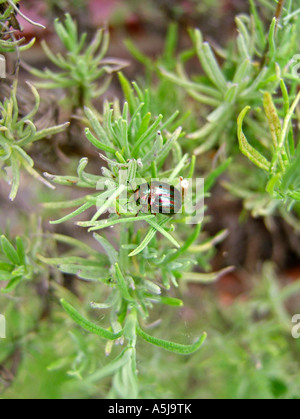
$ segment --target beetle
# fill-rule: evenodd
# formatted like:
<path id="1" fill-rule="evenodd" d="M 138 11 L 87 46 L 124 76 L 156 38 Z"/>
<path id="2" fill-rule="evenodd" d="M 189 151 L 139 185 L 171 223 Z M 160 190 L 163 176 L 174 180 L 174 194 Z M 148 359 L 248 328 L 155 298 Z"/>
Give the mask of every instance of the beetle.
<path id="1" fill-rule="evenodd" d="M 150 212 L 154 214 L 158 213 L 169 214 L 174 214 L 179 212 L 182 206 L 182 198 L 181 194 L 178 189 L 173 186 L 163 182 L 156 181 L 152 181 L 151 184 L 145 183 L 140 185 L 138 189 L 134 192 L 134 197 L 137 204 L 141 205 L 141 211 L 145 213 L 149 212 L 150 207 Z"/>

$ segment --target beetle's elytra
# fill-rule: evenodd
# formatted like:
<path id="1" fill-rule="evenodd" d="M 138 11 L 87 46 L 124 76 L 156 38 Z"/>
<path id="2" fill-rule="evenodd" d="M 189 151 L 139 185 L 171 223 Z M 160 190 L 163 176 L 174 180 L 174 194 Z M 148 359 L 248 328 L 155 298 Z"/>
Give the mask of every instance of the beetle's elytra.
<path id="1" fill-rule="evenodd" d="M 166 183 L 157 181 L 153 181 L 150 185 L 147 183 L 140 185 L 140 186 L 135 193 L 135 199 L 138 204 L 142 206 L 141 211 L 145 213 L 149 212 L 149 210 L 154 214 L 158 213 L 169 214 L 174 214 L 179 212 L 182 206 L 182 199 L 181 194 L 178 189 L 173 186 Z"/>

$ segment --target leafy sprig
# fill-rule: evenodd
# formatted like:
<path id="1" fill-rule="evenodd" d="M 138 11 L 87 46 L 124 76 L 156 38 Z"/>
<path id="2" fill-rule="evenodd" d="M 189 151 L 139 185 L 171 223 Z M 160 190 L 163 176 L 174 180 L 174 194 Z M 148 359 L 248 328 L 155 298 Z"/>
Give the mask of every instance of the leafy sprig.
<path id="1" fill-rule="evenodd" d="M 292 63 L 295 55 L 298 51 L 298 42 L 300 31 L 300 23 L 296 13 L 289 11 L 285 12 L 281 24 L 278 24 L 278 19 L 274 17 L 267 32 L 265 31 L 263 22 L 260 18 L 253 0 L 250 0 L 251 16 L 243 15 L 236 18 L 238 34 L 234 47 L 225 49 L 211 45 L 204 41 L 201 31 L 197 29 L 190 32 L 196 54 L 204 74 L 191 81 L 184 68 L 183 61 L 178 60 L 177 73 L 171 72 L 165 68 L 161 68 L 162 75 L 174 83 L 186 89 L 188 94 L 202 104 L 208 106 L 212 111 L 207 117 L 205 125 L 188 137 L 202 143 L 195 151 L 196 156 L 218 145 L 225 143 L 230 152 L 235 150 L 235 122 L 237 116 L 247 104 L 254 108 L 260 105 L 261 90 L 273 93 L 279 87 L 281 78 L 290 83 L 292 98 L 300 79 L 294 75 Z M 259 129 L 255 120 L 246 117 L 245 124 L 254 130 Z"/>
<path id="2" fill-rule="evenodd" d="M 242 127 L 245 116 L 250 108 L 246 107 L 241 113 L 238 119 L 238 135 L 241 151 L 248 159 L 267 174 L 266 190 L 273 199 L 284 201 L 291 208 L 295 203 L 300 201 L 300 174 L 299 170 L 300 156 L 300 143 L 299 139 L 295 141 L 292 126 L 292 121 L 295 110 L 300 100 L 300 92 L 290 106 L 286 87 L 282 80 L 281 85 L 284 98 L 284 116 L 282 124 L 278 113 L 271 96 L 267 91 L 264 96 L 264 108 L 268 121 L 272 139 L 272 143 L 268 144 L 267 151 L 269 155 L 268 158 L 250 144 L 245 135 Z"/>
<path id="3" fill-rule="evenodd" d="M 26 115 L 22 117 L 19 115 L 19 111 L 17 97 L 17 81 L 15 81 L 9 97 L 0 104 L 1 119 L 0 120 L 0 175 L 12 185 L 9 200 L 14 200 L 18 192 L 20 180 L 20 168 L 24 168 L 30 175 L 41 181 L 49 187 L 54 187 L 48 182 L 34 169 L 34 163 L 27 151 L 30 146 L 35 142 L 63 131 L 69 125 L 68 123 L 43 129 L 39 131 L 36 127 L 33 121 L 35 116 L 38 111 L 40 103 L 40 98 L 36 89 L 29 83 L 27 83 L 35 99 L 35 104 L 32 110 Z M 11 168 L 12 175 L 10 176 L 6 170 L 7 168 Z"/>
<path id="4" fill-rule="evenodd" d="M 7 53 L 16 51 L 21 52 L 26 50 L 30 48 L 35 42 L 35 38 L 26 44 L 24 44 L 25 38 L 16 39 L 14 32 L 20 29 L 20 26 L 15 13 L 14 5 L 19 3 L 19 0 L 14 2 L 10 1 L 2 0 L 0 2 L 0 25 L 1 29 L 0 36 L 0 53 Z M 10 30 L 10 26 L 12 26 L 13 30 Z M 35 22 L 30 21 L 31 23 L 36 24 Z M 26 17 L 23 15 L 24 19 Z"/>
<path id="5" fill-rule="evenodd" d="M 15 289 L 22 280 L 31 280 L 33 277 L 34 271 L 33 267 L 28 258 L 26 252 L 26 247 L 24 242 L 21 237 L 17 237 L 15 247 L 13 244 L 6 236 L 2 235 L 0 238 L 1 246 L 2 251 L 0 255 L 0 281 L 4 281 L 8 284 L 3 288 L 1 290 L 2 293 L 6 293 L 10 292 Z"/>
<path id="6" fill-rule="evenodd" d="M 80 160 L 76 176 L 60 176 L 45 174 L 48 179 L 60 185 L 68 185 L 91 189 L 90 194 L 68 202 L 51 202 L 44 204 L 45 208 L 58 210 L 76 207 L 74 211 L 52 223 L 57 224 L 70 220 L 92 208 L 96 208 L 94 214 L 89 221 L 77 222 L 80 227 L 88 227 L 94 238 L 105 251 L 105 255 L 96 256 L 94 250 L 87 250 L 87 257 L 77 257 L 41 258 L 45 263 L 57 266 L 64 273 L 74 274 L 87 281 L 100 282 L 112 289 L 106 301 L 92 304 L 93 309 L 109 310 L 110 325 L 106 328 L 91 322 L 64 298 L 62 304 L 66 312 L 83 328 L 108 340 L 105 353 L 110 354 L 112 343 L 127 343 L 127 347 L 110 363 L 86 380 L 95 380 L 113 374 L 113 388 L 122 389 L 121 382 L 132 383 L 131 394 L 137 394 L 136 341 L 138 336 L 150 343 L 176 353 L 190 354 L 199 349 L 205 339 L 205 333 L 192 345 L 183 345 L 153 337 L 145 332 L 145 323 L 154 305 L 164 304 L 176 307 L 182 305 L 181 300 L 166 295 L 172 285 L 176 287 L 181 279 L 188 280 L 189 275 L 199 282 L 213 282 L 229 269 L 214 273 L 191 273 L 198 263 L 204 270 L 209 269 L 209 261 L 215 244 L 224 237 L 224 233 L 211 240 L 207 240 L 202 232 L 203 223 L 187 227 L 185 223 L 191 216 L 183 213 L 174 217 L 163 214 L 137 213 L 132 199 L 140 178 L 144 182 L 149 182 L 154 178 L 163 178 L 170 184 L 175 184 L 180 175 L 193 177 L 195 166 L 195 157 L 191 159 L 181 151 L 180 142 L 182 131 L 180 127 L 171 133 L 166 129 L 177 120 L 177 111 L 165 121 L 162 114 L 156 117 L 150 112 L 149 92 L 141 90 L 136 83 L 130 84 L 121 72 L 119 78 L 126 100 L 123 106 L 116 100 L 111 104 L 105 102 L 102 121 L 90 108 L 84 108 L 89 126 L 85 131 L 87 139 L 98 151 L 105 164 L 99 175 L 91 174 L 86 171 L 88 160 L 84 158 Z M 219 175 L 225 171 L 230 163 L 230 159 L 207 175 L 208 182 L 203 191 L 206 197 Z M 106 227 L 119 228 L 120 238 L 117 248 L 104 236 Z M 196 242 L 204 244 L 199 254 Z M 103 217 L 115 203 L 115 210 Z M 123 385 L 122 398 L 128 392 Z M 127 196 L 121 197 L 126 190 Z M 198 251 L 199 257 L 194 256 Z"/>
<path id="7" fill-rule="evenodd" d="M 36 83 L 37 87 L 48 89 L 63 89 L 73 109 L 81 108 L 84 106 L 91 106 L 91 100 L 100 96 L 105 92 L 109 85 L 112 73 L 121 69 L 126 64 L 124 61 L 111 58 L 105 58 L 109 44 L 109 34 L 107 29 L 101 29 L 97 31 L 94 38 L 88 46 L 86 44 L 87 33 L 83 33 L 80 37 L 78 33 L 77 23 L 72 20 L 71 16 L 67 13 L 63 24 L 57 18 L 54 23 L 55 30 L 63 46 L 66 50 L 64 54 L 60 53 L 54 54 L 45 41 L 42 41 L 42 46 L 46 55 L 49 59 L 60 71 L 56 72 L 49 69 L 43 71 L 30 67 L 30 72 L 37 77 L 44 80 Z M 101 84 L 97 83 L 99 79 L 104 79 Z"/>

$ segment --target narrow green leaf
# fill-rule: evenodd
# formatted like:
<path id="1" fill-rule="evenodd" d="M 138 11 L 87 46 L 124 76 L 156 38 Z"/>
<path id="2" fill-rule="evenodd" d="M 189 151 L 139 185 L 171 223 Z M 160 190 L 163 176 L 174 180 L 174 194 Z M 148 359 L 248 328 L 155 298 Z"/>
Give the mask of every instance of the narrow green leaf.
<path id="1" fill-rule="evenodd" d="M 73 212 L 62 218 L 58 220 L 54 221 L 50 221 L 50 224 L 60 224 L 69 220 L 81 214 L 90 208 L 95 204 L 93 203 L 87 202 L 79 208 Z"/>
<path id="2" fill-rule="evenodd" d="M 98 218 L 107 211 L 109 207 L 113 204 L 115 205 L 116 203 L 117 198 L 119 197 L 126 188 L 125 185 L 120 185 L 117 190 L 113 191 L 108 191 L 111 195 L 105 202 L 104 204 L 100 206 L 95 215 L 93 216 L 91 221 L 97 221 Z"/>
<path id="3" fill-rule="evenodd" d="M 205 273 L 192 272 L 183 274 L 182 279 L 188 282 L 192 282 L 204 284 L 209 284 L 215 282 L 228 273 L 232 272 L 235 268 L 233 266 L 229 266 L 229 267 L 223 269 L 217 272 Z"/>
<path id="4" fill-rule="evenodd" d="M 10 281 L 12 277 L 12 275 L 11 271 L 6 271 L 5 269 L 5 271 L 0 269 L 0 281 Z"/>
<path id="5" fill-rule="evenodd" d="M 107 144 L 102 143 L 90 132 L 89 128 L 86 128 L 85 130 L 85 134 L 88 140 L 98 149 L 108 152 L 112 154 L 115 154 L 116 150 L 111 147 L 106 145 Z"/>
<path id="6" fill-rule="evenodd" d="M 89 108 L 85 106 L 84 110 L 94 132 L 99 140 L 100 141 L 104 144 L 111 149 L 113 149 L 112 144 L 106 132 L 101 125 L 97 117 L 93 111 Z"/>
<path id="7" fill-rule="evenodd" d="M 166 297 L 160 297 L 160 300 L 162 304 L 164 304 L 176 307 L 182 307 L 184 305 L 182 300 L 176 298 Z"/>
<path id="8" fill-rule="evenodd" d="M 96 241 L 103 247 L 108 257 L 111 264 L 112 265 L 113 265 L 117 262 L 118 258 L 118 253 L 115 249 L 107 239 L 95 233 L 94 232 L 93 236 Z"/>
<path id="9" fill-rule="evenodd" d="M 122 331 L 116 334 L 110 331 L 100 327 L 91 322 L 85 318 L 70 304 L 63 299 L 60 300 L 60 301 L 64 309 L 69 316 L 79 325 L 84 329 L 90 332 L 106 339 L 112 340 L 116 340 L 122 336 Z"/>
<path id="10" fill-rule="evenodd" d="M 272 20 L 269 32 L 269 52 L 270 58 L 273 60 L 275 58 L 276 48 L 275 38 L 275 34 L 277 23 L 277 19 L 274 17 Z"/>
<path id="11" fill-rule="evenodd" d="M 275 149 L 277 148 L 280 140 L 281 130 L 282 129 L 280 120 L 275 106 L 273 101 L 272 96 L 269 92 L 265 92 L 264 95 L 264 102 L 263 100 L 265 112 L 267 116 L 271 133 L 272 134 L 273 144 Z"/>
<path id="12" fill-rule="evenodd" d="M 216 169 L 209 173 L 205 180 L 204 189 L 204 191 L 205 193 L 210 191 L 215 184 L 217 180 L 227 169 L 231 164 L 232 162 L 232 158 L 229 158 L 218 167 Z"/>
<path id="13" fill-rule="evenodd" d="M 185 253 L 198 237 L 200 233 L 202 226 L 202 224 L 197 224 L 191 234 L 186 241 L 181 247 L 181 248 L 174 253 L 169 256 L 168 255 L 163 263 L 165 264 L 175 260 Z"/>
<path id="14" fill-rule="evenodd" d="M 271 166 L 270 162 L 248 143 L 247 139 L 243 132 L 242 127 L 243 121 L 246 115 L 250 108 L 248 105 L 240 114 L 238 118 L 238 136 L 240 147 L 241 152 L 253 163 L 265 171 L 269 173 Z"/>
<path id="15" fill-rule="evenodd" d="M 144 215 L 135 217 L 119 218 L 118 218 L 114 220 L 101 220 L 93 222 L 89 221 L 85 222 L 79 222 L 76 224 L 82 227 L 92 227 L 88 230 L 90 231 L 94 231 L 113 226 L 119 224 L 136 222 L 141 221 L 146 221 L 147 218 L 151 218 L 154 219 L 156 215 L 152 215 L 148 214 L 150 215 Z"/>
<path id="16" fill-rule="evenodd" d="M 152 226 L 153 228 L 159 232 L 169 240 L 175 247 L 180 248 L 180 245 L 170 233 L 165 230 L 162 226 L 153 220 L 151 219 L 146 219 L 146 222 Z"/>
<path id="17" fill-rule="evenodd" d="M 21 282 L 22 278 L 21 276 L 16 276 L 18 277 L 13 277 L 4 289 L 1 290 L 1 292 L 5 294 L 10 292 L 14 290 L 19 284 Z"/>
<path id="18" fill-rule="evenodd" d="M 24 244 L 23 240 L 19 237 L 17 237 L 16 240 L 16 246 L 17 252 L 20 262 L 20 264 L 25 266 L 26 264 L 26 256 Z"/>
<path id="19" fill-rule="evenodd" d="M 122 367 L 128 363 L 132 355 L 133 349 L 131 348 L 126 349 L 121 352 L 113 361 L 106 365 L 98 371 L 97 371 L 85 379 L 86 384 L 87 383 L 95 383 L 103 379 L 103 378 L 111 376 L 115 374 L 122 369 Z"/>
<path id="20" fill-rule="evenodd" d="M 121 294 L 124 299 L 130 302 L 132 302 L 134 301 L 131 296 L 128 289 L 128 286 L 124 277 L 122 273 L 118 264 L 119 263 L 115 263 L 116 276 L 117 280 L 117 284 Z"/>
<path id="21" fill-rule="evenodd" d="M 133 115 L 135 110 L 136 105 L 136 101 L 134 95 L 131 85 L 124 75 L 120 72 L 118 74 L 119 79 L 124 95 L 129 106 L 130 114 Z"/>
<path id="22" fill-rule="evenodd" d="M 9 240 L 3 235 L 1 237 L 1 243 L 3 251 L 6 256 L 14 265 L 19 266 L 21 263 L 19 256 L 15 249 Z"/>
<path id="23" fill-rule="evenodd" d="M 13 271 L 14 267 L 15 266 L 9 263 L 3 262 L 0 261 L 0 269 L 3 273 L 3 271 L 11 273 Z"/>
<path id="24" fill-rule="evenodd" d="M 155 65 L 151 59 L 140 51 L 136 46 L 131 40 L 128 39 L 123 42 L 133 57 L 138 61 L 142 63 L 145 67 L 154 71 L 155 67 Z"/>
<path id="25" fill-rule="evenodd" d="M 143 251 L 148 245 L 155 236 L 157 230 L 153 227 L 151 227 L 144 239 L 135 250 L 132 251 L 129 255 L 129 257 L 132 257 L 137 255 Z M 167 222 L 167 218 L 165 218 L 160 221 L 159 222 L 159 223 L 161 226 Z"/>
<path id="26" fill-rule="evenodd" d="M 137 332 L 140 337 L 149 343 L 160 347 L 171 352 L 183 355 L 188 355 L 193 353 L 197 351 L 203 344 L 207 338 L 207 334 L 203 333 L 201 337 L 194 344 L 190 345 L 184 345 L 171 342 L 164 340 L 151 336 L 146 333 L 137 325 Z"/>
<path id="27" fill-rule="evenodd" d="M 135 145 L 132 151 L 132 155 L 136 158 L 138 157 L 138 153 L 139 151 L 142 147 L 144 142 L 147 140 L 151 139 L 157 130 L 163 118 L 163 116 L 161 115 L 159 115 L 156 120 L 144 133 L 135 143 Z"/>
<path id="28" fill-rule="evenodd" d="M 256 32 L 260 47 L 260 50 L 264 50 L 266 45 L 266 41 L 264 27 L 263 23 L 260 18 L 254 0 L 249 0 L 251 13 L 253 15 L 256 28 Z"/>
<path id="29" fill-rule="evenodd" d="M 9 197 L 10 201 L 14 201 L 18 191 L 20 182 L 20 175 L 19 162 L 16 156 L 12 152 L 11 158 L 12 178 L 12 186 L 11 191 Z"/>

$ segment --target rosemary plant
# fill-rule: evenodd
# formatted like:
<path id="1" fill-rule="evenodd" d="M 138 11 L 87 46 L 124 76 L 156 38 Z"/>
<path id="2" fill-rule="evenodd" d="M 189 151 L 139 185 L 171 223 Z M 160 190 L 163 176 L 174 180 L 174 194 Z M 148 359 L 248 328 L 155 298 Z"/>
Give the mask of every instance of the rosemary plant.
<path id="1" fill-rule="evenodd" d="M 17 286 L 18 282 L 22 279 L 31 278 L 31 266 L 26 263 L 24 244 L 21 238 L 19 237 L 16 238 L 16 249 L 8 239 L 3 235 L 1 238 L 1 242 L 2 250 L 6 258 L 6 260 L 0 262 L 0 281 L 8 281 L 8 285 L 0 291 L 4 292 L 8 292 Z"/>
<path id="2" fill-rule="evenodd" d="M 238 33 L 235 43 L 224 48 L 205 42 L 200 29 L 190 30 L 193 48 L 177 56 L 178 25 L 170 24 L 162 56 L 152 61 L 127 40 L 126 44 L 134 57 L 145 64 L 146 76 L 141 83 L 130 83 L 122 73 L 117 72 L 125 100 L 104 101 L 102 114 L 96 110 L 94 100 L 107 89 L 113 72 L 124 66 L 124 61 L 105 58 L 110 38 L 106 29 L 99 30 L 91 42 L 87 43 L 87 34 L 80 35 L 76 24 L 68 13 L 63 23 L 56 19 L 54 26 L 65 52 L 53 53 L 43 40 L 42 45 L 47 56 L 57 69 L 41 71 L 30 67 L 31 73 L 42 80 L 36 84 L 41 88 L 65 90 L 65 102 L 75 111 L 81 111 L 78 126 L 84 123 L 86 140 L 95 157 L 91 163 L 80 150 L 80 159 L 74 174 L 71 159 L 61 175 L 45 173 L 43 178 L 35 169 L 29 150 L 35 142 L 64 131 L 68 123 L 39 130 L 36 116 L 39 110 L 40 97 L 35 87 L 27 83 L 36 101 L 28 115 L 21 115 L 17 93 L 17 71 L 10 95 L 0 105 L 0 176 L 11 184 L 10 200 L 15 199 L 19 188 L 21 168 L 53 189 L 53 184 L 59 185 L 56 197 L 50 190 L 42 200 L 48 215 L 54 213 L 50 232 L 44 232 L 36 218 L 30 219 L 22 237 L 12 238 L 8 228 L 0 237 L 1 322 L 3 313 L 10 324 L 7 337 L 0 348 L 0 390 L 9 398 L 22 390 L 22 397 L 32 394 L 31 377 L 43 377 L 33 396 L 53 398 L 82 397 L 132 398 L 169 396 L 194 397 L 215 397 L 296 397 L 299 386 L 299 340 L 291 338 L 290 312 L 286 308 L 287 299 L 299 292 L 299 280 L 282 287 L 272 264 L 264 264 L 258 287 L 234 301 L 223 310 L 220 299 L 201 289 L 201 301 L 194 295 L 189 296 L 202 313 L 189 323 L 188 342 L 173 342 L 179 334 L 186 334 L 186 323 L 168 321 L 173 309 L 184 306 L 178 288 L 188 282 L 213 283 L 233 267 L 212 272 L 211 261 L 217 246 L 229 233 L 225 230 L 211 237 L 205 232 L 206 221 L 204 199 L 210 196 L 212 188 L 221 174 L 228 170 L 230 180 L 224 185 L 232 194 L 244 200 L 244 206 L 255 216 L 281 215 L 300 232 L 300 197 L 299 86 L 298 63 L 300 27 L 299 10 L 291 0 L 278 0 L 276 12 L 267 0 L 260 0 L 263 18 L 259 17 L 255 0 L 250 0 L 250 14 L 236 17 Z M 0 0 L 0 52 L 20 51 L 31 46 L 34 40 L 25 45 L 14 37 L 14 31 L 19 30 L 17 0 Z M 170 207 L 170 214 L 163 213 L 162 206 L 150 207 L 159 191 L 149 185 L 154 181 L 164 185 L 163 203 Z M 189 75 L 185 69 L 188 59 L 198 56 L 203 72 L 200 76 Z M 151 345 L 169 351 L 167 361 L 163 351 L 158 351 L 149 364 L 149 352 L 142 349 Z M 224 145 L 213 157 L 204 155 L 205 170 L 196 155 Z M 52 0 L 48 6 L 53 10 L 61 10 L 73 2 Z M 200 130 L 195 129 L 198 114 L 208 119 Z M 5 372 L 16 358 L 17 367 L 13 378 Z M 156 327 L 161 323 L 173 331 L 164 335 Z M 264 22 L 272 10 L 270 27 L 265 29 Z M 204 183 L 194 185 L 195 176 L 202 176 Z M 210 345 L 205 348 L 206 331 L 210 334 Z M 65 235 L 55 229 L 65 223 Z M 82 239 L 83 233 L 92 239 L 88 244 Z M 199 6 L 200 10 L 209 6 L 207 0 Z M 18 219 L 22 222 L 22 212 L 17 208 Z M 99 357 L 99 339 L 104 343 Z M 83 0 L 74 2 L 78 11 Z M 64 198 L 66 189 L 73 199 Z M 178 355 L 192 355 L 188 360 Z M 26 346 L 21 358 L 18 352 Z M 59 196 L 63 189 L 63 201 Z"/>
<path id="3" fill-rule="evenodd" d="M 23 45 L 25 38 L 16 39 L 14 32 L 21 29 L 19 22 L 18 22 L 14 5 L 19 3 L 19 0 L 18 0 L 13 3 L 12 1 L 0 0 L 0 26 L 1 30 L 0 35 L 0 53 L 5 53 L 19 51 L 23 51 L 28 49 L 36 42 L 34 37 L 27 45 Z M 36 22 L 29 21 L 34 24 Z M 22 14 L 25 18 L 27 17 Z"/>
<path id="4" fill-rule="evenodd" d="M 297 96 L 290 108 L 289 100 L 286 88 L 282 82 L 282 90 L 284 95 L 285 107 L 285 115 L 282 126 L 270 93 L 265 93 L 264 98 L 264 106 L 272 136 L 273 144 L 268 148 L 272 155 L 270 160 L 265 157 L 257 150 L 250 145 L 242 129 L 242 124 L 245 116 L 250 108 L 246 107 L 239 116 L 238 123 L 238 136 L 242 153 L 250 159 L 256 166 L 265 171 L 268 175 L 268 182 L 265 188 L 273 198 L 283 200 L 288 203 L 289 207 L 293 206 L 295 202 L 300 201 L 300 175 L 299 171 L 300 155 L 300 141 L 297 140 L 295 149 L 295 142 L 291 122 L 295 110 L 300 100 L 300 92 Z"/>
<path id="5" fill-rule="evenodd" d="M 91 106 L 91 100 L 100 96 L 105 92 L 109 85 L 111 80 L 111 73 L 119 70 L 125 65 L 124 61 L 111 58 L 105 58 L 109 44 L 109 34 L 107 29 L 101 29 L 97 31 L 91 43 L 86 47 L 86 42 L 87 34 L 78 35 L 77 23 L 73 21 L 70 15 L 66 14 L 64 23 L 59 22 L 57 18 L 54 23 L 55 30 L 66 52 L 54 54 L 50 49 L 45 41 L 42 41 L 42 46 L 48 58 L 60 71 L 56 72 L 49 69 L 42 71 L 30 67 L 29 70 L 32 74 L 46 81 L 36 82 L 37 87 L 48 89 L 63 89 L 66 93 L 68 103 L 72 105 L 73 110 L 87 106 Z M 98 80 L 103 78 L 103 82 L 99 85 Z"/>
<path id="6" fill-rule="evenodd" d="M 22 52 L 26 50 L 27 50 L 33 46 L 35 42 L 35 38 L 33 38 L 30 42 L 25 45 L 23 45 L 25 38 L 22 38 L 17 40 L 12 37 L 14 36 L 12 36 L 8 39 L 0 39 L 0 52 L 1 54 L 5 53 L 14 52 L 18 49 L 18 51 Z"/>
<path id="7" fill-rule="evenodd" d="M 31 84 L 27 83 L 32 92 L 35 100 L 35 104 L 32 110 L 26 115 L 22 117 L 19 114 L 17 95 L 17 81 L 15 81 L 9 98 L 5 99 L 0 105 L 1 116 L 0 123 L 0 176 L 12 185 L 9 200 L 14 200 L 18 192 L 20 180 L 20 167 L 24 168 L 30 175 L 41 181 L 48 186 L 52 188 L 52 185 L 39 175 L 37 171 L 33 168 L 34 163 L 27 151 L 34 142 L 35 142 L 63 131 L 68 125 L 68 123 L 61 125 L 51 127 L 38 131 L 33 121 L 34 118 L 39 109 L 40 99 L 38 92 Z"/>
<path id="8" fill-rule="evenodd" d="M 292 121 L 297 118 L 295 112 L 300 99 L 299 93 L 291 105 L 285 84 L 282 80 L 281 85 L 283 97 L 283 109 L 276 109 L 272 97 L 267 91 L 264 95 L 264 108 L 271 133 L 269 138 L 265 136 L 259 139 L 251 137 L 251 141 L 247 139 L 248 135 L 245 135 L 242 127 L 245 116 L 249 110 L 247 106 L 241 113 L 238 119 L 238 136 L 241 152 L 259 169 L 255 170 L 249 168 L 248 174 L 252 172 L 248 180 L 244 179 L 242 172 L 246 169 L 238 164 L 232 174 L 232 181 L 225 184 L 226 188 L 235 195 L 243 199 L 246 208 L 251 211 L 253 216 L 269 216 L 279 212 L 287 222 L 298 230 L 300 226 L 299 221 L 295 218 L 295 214 L 299 216 L 299 190 L 300 186 L 299 171 L 299 138 L 295 139 Z M 261 117 L 262 112 L 258 111 L 258 121 Z"/>
<path id="9" fill-rule="evenodd" d="M 300 27 L 299 10 L 291 0 L 287 2 L 287 7 L 283 10 L 277 11 L 272 21 L 268 31 L 265 31 L 263 22 L 259 16 L 254 0 L 250 0 L 251 16 L 243 15 L 236 18 L 236 24 L 239 33 L 234 46 L 224 49 L 204 41 L 202 33 L 199 29 L 190 31 L 195 51 L 204 74 L 191 81 L 184 68 L 183 61 L 178 60 L 177 73 L 171 72 L 165 68 L 161 68 L 162 75 L 177 85 L 185 88 L 188 94 L 200 103 L 209 107 L 212 111 L 207 117 L 205 125 L 188 137 L 202 144 L 195 150 L 195 155 L 200 154 L 218 145 L 225 143 L 229 153 L 234 152 L 235 146 L 236 117 L 247 105 L 254 108 L 260 105 L 262 90 L 272 93 L 279 88 L 281 78 L 291 86 L 290 95 L 293 96 L 299 83 L 299 79 L 294 70 L 294 56 L 299 53 L 299 45 Z M 254 119 L 246 117 L 245 124 L 255 131 L 259 131 L 259 127 Z M 281 12 L 283 13 L 279 23 Z"/>
<path id="10" fill-rule="evenodd" d="M 91 220 L 76 223 L 82 227 L 88 227 L 94 234 L 94 238 L 105 250 L 106 255 L 95 255 L 94 251 L 88 251 L 87 257 L 49 259 L 43 258 L 44 263 L 58 266 L 62 272 L 73 274 L 88 281 L 101 282 L 112 290 L 105 302 L 98 303 L 92 302 L 93 309 L 110 310 L 110 328 L 101 327 L 90 321 L 65 299 L 61 301 L 62 306 L 72 319 L 85 329 L 107 340 L 106 353 L 110 353 L 113 343 L 127 342 L 125 348 L 117 357 L 91 378 L 97 380 L 113 374 L 113 392 L 118 397 L 138 397 L 138 386 L 136 366 L 136 341 L 138 336 L 150 343 L 179 354 L 189 354 L 197 350 L 204 342 L 206 334 L 202 334 L 192 345 L 185 345 L 171 342 L 152 336 L 145 331 L 150 308 L 160 303 L 175 306 L 182 306 L 182 301 L 165 294 L 172 285 L 178 286 L 178 281 L 187 279 L 191 276 L 195 281 L 208 282 L 216 280 L 224 271 L 212 274 L 191 272 L 198 263 L 205 269 L 209 269 L 208 261 L 215 244 L 222 240 L 226 233 L 222 232 L 214 238 L 195 244 L 199 239 L 203 223 L 186 227 L 185 223 L 191 216 L 184 213 L 176 215 L 176 218 L 163 214 L 137 213 L 124 209 L 136 189 L 135 181 L 140 178 L 148 182 L 153 178 L 166 179 L 171 185 L 182 175 L 191 178 L 195 167 L 195 159 L 190 160 L 188 155 L 182 155 L 180 144 L 181 127 L 171 134 L 166 129 L 176 117 L 177 113 L 164 122 L 162 114 L 155 119 L 149 111 L 148 93 L 141 91 L 137 84 L 133 82 L 133 88 L 123 75 L 119 74 L 120 81 L 127 100 L 121 110 L 118 100 L 111 105 L 105 102 L 102 125 L 90 108 L 84 109 L 90 125 L 86 130 L 87 138 L 101 154 L 101 158 L 108 166 L 102 168 L 102 175 L 91 175 L 85 171 L 88 161 L 84 158 L 79 163 L 77 176 L 58 176 L 45 174 L 47 178 L 58 184 L 88 188 L 95 191 L 74 201 L 66 202 L 51 202 L 44 206 L 57 210 L 65 208 L 78 207 L 75 211 L 51 223 L 58 224 L 69 220 L 95 206 L 95 213 Z M 95 233 L 114 226 L 121 227 L 120 242 L 117 250 L 105 236 Z M 208 174 L 205 193 L 207 193 L 220 173 L 226 169 L 230 161 Z M 100 219 L 113 205 L 116 200 L 116 211 L 104 219 Z M 185 231 L 185 242 L 176 238 L 176 229 Z M 158 233 L 165 237 L 166 241 L 157 238 Z M 125 189 L 129 198 L 122 198 Z M 100 192 L 105 185 L 109 190 Z M 148 227 L 146 233 L 141 223 Z"/>
<path id="11" fill-rule="evenodd" d="M 6 236 L 2 235 L 1 238 L 1 244 L 3 255 L 3 257 L 0 256 L 0 281 L 4 281 L 8 283 L 1 291 L 2 293 L 6 293 L 10 292 L 15 289 L 20 282 L 24 280 L 31 280 L 33 276 L 33 266 L 27 257 L 25 249 L 25 244 L 21 237 L 17 237 L 15 246 L 8 240 Z"/>
<path id="12" fill-rule="evenodd" d="M 182 125 L 184 130 L 192 130 L 197 128 L 198 124 L 195 115 L 196 111 L 194 102 L 191 100 L 187 103 L 185 92 L 180 89 L 174 89 L 173 82 L 162 76 L 160 69 L 162 67 L 170 72 L 175 71 L 178 60 L 176 54 L 178 49 L 179 33 L 179 28 L 177 23 L 171 23 L 168 28 L 164 45 L 161 54 L 152 59 L 141 51 L 130 39 L 125 40 L 125 45 L 134 58 L 142 64 L 145 68 L 145 76 L 141 81 L 149 91 L 151 111 L 154 113 L 160 112 L 167 116 L 173 112 L 178 110 L 181 116 L 180 121 L 180 125 Z M 194 55 L 194 49 L 188 51 L 184 51 L 179 60 L 185 61 Z"/>

